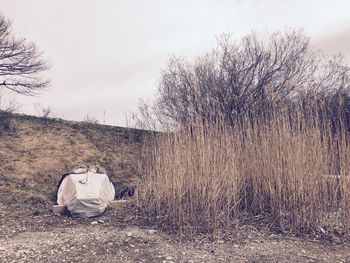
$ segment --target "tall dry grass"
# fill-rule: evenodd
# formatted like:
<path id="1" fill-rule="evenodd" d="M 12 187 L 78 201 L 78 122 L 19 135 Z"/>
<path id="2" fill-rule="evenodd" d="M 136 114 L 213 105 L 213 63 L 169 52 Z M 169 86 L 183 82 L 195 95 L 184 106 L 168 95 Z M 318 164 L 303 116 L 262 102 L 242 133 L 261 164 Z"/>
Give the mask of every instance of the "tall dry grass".
<path id="1" fill-rule="evenodd" d="M 258 114 L 250 114 L 243 118 L 233 127 L 226 126 L 221 122 L 209 125 L 197 123 L 196 127 L 185 128 L 178 132 L 159 135 L 145 146 L 141 167 L 143 180 L 139 187 L 138 195 L 139 207 L 153 219 L 160 218 L 167 226 L 179 229 L 190 229 L 194 231 L 212 231 L 221 227 L 229 226 L 240 220 L 263 218 L 266 226 L 296 233 L 313 231 L 344 234 L 350 227 L 350 185 L 349 164 L 350 150 L 348 134 L 340 120 L 335 128 L 327 117 L 311 111 L 300 110 L 287 113 L 274 112 L 267 121 Z"/>

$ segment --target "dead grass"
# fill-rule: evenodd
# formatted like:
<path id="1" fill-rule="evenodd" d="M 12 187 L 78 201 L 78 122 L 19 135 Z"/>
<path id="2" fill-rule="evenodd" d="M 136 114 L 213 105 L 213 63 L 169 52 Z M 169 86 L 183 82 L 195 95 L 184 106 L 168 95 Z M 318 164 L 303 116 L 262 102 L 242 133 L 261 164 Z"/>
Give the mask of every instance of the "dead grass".
<path id="1" fill-rule="evenodd" d="M 332 130 L 327 118 L 323 119 L 311 114 L 306 116 L 298 113 L 291 115 L 275 113 L 274 118 L 263 122 L 259 116 L 251 116 L 238 122 L 235 127 L 227 127 L 220 122 L 214 125 L 197 124 L 196 128 L 186 129 L 154 138 L 152 142 L 148 141 L 145 147 L 140 169 L 145 174 L 138 190 L 138 200 L 140 209 L 152 218 L 171 228 L 196 232 L 211 232 L 222 227 L 230 227 L 238 221 L 263 219 L 265 227 L 284 232 L 303 233 L 313 233 L 317 235 L 348 235 L 350 225 L 350 186 L 349 163 L 350 149 L 348 135 L 343 126 L 339 125 L 336 130 Z"/>
<path id="2" fill-rule="evenodd" d="M 62 175 L 80 165 L 92 162 L 106 167 L 109 175 L 118 188 L 133 185 L 136 177 L 136 166 L 140 145 L 140 140 L 144 132 L 136 130 L 109 126 L 69 122 L 60 120 L 46 119 L 23 115 L 9 115 L 9 129 L 0 135 L 0 185 L 1 191 L 6 190 L 6 202 L 12 200 L 23 201 L 31 199 L 36 200 L 46 198 L 46 202 L 51 202 L 52 196 L 57 189 L 57 185 Z M 21 192 L 16 191 L 18 187 L 16 183 L 25 185 Z M 41 196 L 36 196 L 39 188 Z M 14 182 L 6 186 L 9 180 Z"/>

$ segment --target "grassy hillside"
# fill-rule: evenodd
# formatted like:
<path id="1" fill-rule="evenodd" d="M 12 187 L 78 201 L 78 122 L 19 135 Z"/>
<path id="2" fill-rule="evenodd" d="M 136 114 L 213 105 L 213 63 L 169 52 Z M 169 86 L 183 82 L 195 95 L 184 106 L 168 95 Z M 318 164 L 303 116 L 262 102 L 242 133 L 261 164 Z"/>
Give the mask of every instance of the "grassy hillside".
<path id="1" fill-rule="evenodd" d="M 32 202 L 49 203 L 53 197 L 62 174 L 82 164 L 95 163 L 106 167 L 109 175 L 116 185 L 117 191 L 128 185 L 132 185 L 136 174 L 136 167 L 141 140 L 146 131 L 103 125 L 66 121 L 59 119 L 47 119 L 24 115 L 3 114 L 0 120 L 0 201 L 5 203 Z"/>

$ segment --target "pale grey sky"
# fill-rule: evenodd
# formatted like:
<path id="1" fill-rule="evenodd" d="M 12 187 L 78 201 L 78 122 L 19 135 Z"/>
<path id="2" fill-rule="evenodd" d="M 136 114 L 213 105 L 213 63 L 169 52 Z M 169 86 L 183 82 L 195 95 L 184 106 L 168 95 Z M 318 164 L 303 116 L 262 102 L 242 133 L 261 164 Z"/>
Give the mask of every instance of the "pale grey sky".
<path id="1" fill-rule="evenodd" d="M 239 38 L 253 31 L 260 32 L 270 32 L 278 29 L 291 28 L 304 28 L 305 33 L 310 36 L 317 46 L 330 52 L 342 52 L 350 59 L 350 1 L 346 0 L 191 0 L 169 1 L 165 0 L 49 0 L 0 0 L 0 12 L 13 21 L 13 32 L 19 37 L 23 37 L 36 43 L 44 53 L 44 57 L 50 61 L 52 68 L 46 73 L 51 79 L 51 88 L 40 96 L 19 99 L 22 104 L 20 112 L 36 115 L 35 103 L 52 107 L 54 116 L 74 120 L 82 120 L 88 115 L 103 122 L 104 111 L 107 124 L 124 125 L 125 113 L 136 110 L 139 98 L 153 99 L 161 69 L 165 64 L 169 55 L 184 56 L 191 58 L 204 52 L 215 45 L 217 36 L 225 32 L 231 32 L 233 36 Z"/>

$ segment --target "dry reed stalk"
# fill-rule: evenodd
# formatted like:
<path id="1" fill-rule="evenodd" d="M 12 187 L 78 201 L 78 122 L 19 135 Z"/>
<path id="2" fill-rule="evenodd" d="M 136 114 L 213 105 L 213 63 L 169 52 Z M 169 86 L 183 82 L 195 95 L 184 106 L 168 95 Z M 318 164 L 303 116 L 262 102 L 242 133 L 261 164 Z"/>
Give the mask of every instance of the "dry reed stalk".
<path id="1" fill-rule="evenodd" d="M 182 229 L 189 228 L 195 231 L 213 231 L 223 226 L 228 226 L 248 214 L 253 217 L 260 214 L 268 220 L 267 226 L 295 232 L 326 231 L 331 232 L 335 229 L 339 232 L 346 232 L 350 226 L 350 189 L 349 162 L 350 152 L 348 136 L 343 125 L 339 125 L 335 131 L 331 129 L 326 116 L 316 115 L 310 111 L 274 114 L 274 118 L 267 121 L 253 115 L 240 122 L 234 127 L 228 127 L 219 122 L 215 125 L 198 124 L 196 128 L 189 128 L 173 133 L 164 134 L 150 141 L 144 151 L 141 169 L 143 180 L 139 187 L 138 202 L 141 210 L 155 217 L 160 215 L 168 226 Z M 329 176 L 336 174 L 340 176 Z"/>

